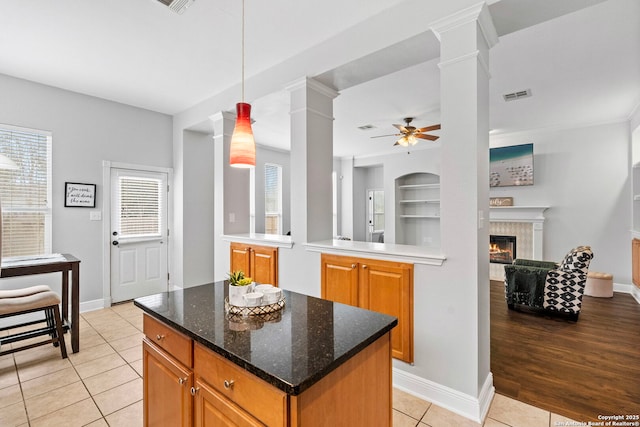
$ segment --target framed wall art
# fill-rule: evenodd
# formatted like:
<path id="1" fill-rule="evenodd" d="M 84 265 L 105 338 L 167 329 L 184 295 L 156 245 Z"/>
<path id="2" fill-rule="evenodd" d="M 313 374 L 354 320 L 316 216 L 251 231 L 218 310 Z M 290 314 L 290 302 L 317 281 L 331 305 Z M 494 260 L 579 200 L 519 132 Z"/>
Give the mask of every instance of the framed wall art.
<path id="1" fill-rule="evenodd" d="M 490 187 L 519 186 L 528 186 L 534 184 L 534 162 L 533 143 L 519 145 L 495 148 L 490 148 Z"/>
<path id="2" fill-rule="evenodd" d="M 95 208 L 96 192 L 96 184 L 91 184 L 79 183 L 65 182 L 65 207 L 80 207 Z"/>

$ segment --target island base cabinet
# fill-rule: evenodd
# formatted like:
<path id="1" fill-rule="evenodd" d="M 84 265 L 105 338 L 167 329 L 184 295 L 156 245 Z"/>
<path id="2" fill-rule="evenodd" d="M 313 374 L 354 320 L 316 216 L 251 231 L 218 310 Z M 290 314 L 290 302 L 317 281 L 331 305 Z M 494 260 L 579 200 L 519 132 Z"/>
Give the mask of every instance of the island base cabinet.
<path id="1" fill-rule="evenodd" d="M 388 427 L 392 426 L 392 382 L 390 333 L 387 333 L 298 396 L 290 396 L 291 415 L 290 424 L 293 427 L 348 426 L 367 426 Z"/>
<path id="2" fill-rule="evenodd" d="M 247 416 L 243 419 L 249 420 L 254 417 L 270 427 L 286 426 L 287 414 L 287 394 L 208 349 L 196 342 L 194 348 L 194 370 L 196 374 L 196 381 L 210 386 L 216 392 L 213 396 L 219 397 L 217 408 L 221 407 L 223 402 L 229 402 L 229 419 L 233 413 L 235 417 L 238 411 L 234 411 L 234 408 L 242 408 L 241 412 Z M 263 425 L 261 424 L 227 424 L 231 425 Z"/>
<path id="3" fill-rule="evenodd" d="M 239 366 L 210 349 L 145 314 L 143 346 L 143 408 L 145 426 L 199 426 L 280 427 L 363 426 L 390 427 L 392 423 L 392 400 L 391 331 L 385 333 L 314 383 L 299 393 L 288 393 Z M 189 368 L 166 350 L 172 349 L 194 363 Z M 183 347 L 191 354 L 181 354 Z"/>
<path id="4" fill-rule="evenodd" d="M 216 390 L 201 381 L 196 381 L 194 392 L 195 396 L 195 427 L 211 427 L 215 426 L 236 427 L 262 427 L 265 425 L 257 420 L 240 408 L 215 391 Z"/>
<path id="5" fill-rule="evenodd" d="M 143 387 L 144 411 L 143 415 L 144 425 L 149 427 L 176 426 L 191 426 L 193 409 L 191 391 L 193 384 L 193 373 L 186 367 L 145 338 L 143 338 Z"/>

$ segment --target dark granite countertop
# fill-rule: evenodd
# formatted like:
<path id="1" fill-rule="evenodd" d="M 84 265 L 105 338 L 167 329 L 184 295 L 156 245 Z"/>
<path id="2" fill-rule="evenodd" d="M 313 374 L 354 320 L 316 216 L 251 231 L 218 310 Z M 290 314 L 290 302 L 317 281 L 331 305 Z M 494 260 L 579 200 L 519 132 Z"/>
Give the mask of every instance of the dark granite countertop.
<path id="1" fill-rule="evenodd" d="M 227 296 L 227 282 L 218 282 L 171 292 L 166 292 L 136 299 L 133 304 L 152 316 L 176 329 L 241 367 L 291 395 L 298 395 L 397 325 L 397 318 L 390 316 L 285 290 L 284 294 L 286 302 L 283 310 L 267 315 L 244 318 L 226 315 L 224 301 Z"/>

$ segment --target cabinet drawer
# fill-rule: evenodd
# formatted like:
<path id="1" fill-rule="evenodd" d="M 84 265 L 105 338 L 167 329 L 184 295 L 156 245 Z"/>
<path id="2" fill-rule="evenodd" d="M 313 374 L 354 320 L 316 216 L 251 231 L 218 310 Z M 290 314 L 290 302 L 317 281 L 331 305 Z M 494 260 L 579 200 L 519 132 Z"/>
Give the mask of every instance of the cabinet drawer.
<path id="1" fill-rule="evenodd" d="M 287 394 L 208 349 L 196 343 L 194 347 L 194 370 L 198 379 L 210 385 L 221 394 L 255 417 L 268 426 L 285 426 L 287 421 Z"/>
<path id="2" fill-rule="evenodd" d="M 162 348 L 183 364 L 190 368 L 193 366 L 192 345 L 192 340 L 174 329 L 162 323 L 148 315 L 144 313 L 143 320 L 143 329 L 145 334 L 151 342 Z"/>

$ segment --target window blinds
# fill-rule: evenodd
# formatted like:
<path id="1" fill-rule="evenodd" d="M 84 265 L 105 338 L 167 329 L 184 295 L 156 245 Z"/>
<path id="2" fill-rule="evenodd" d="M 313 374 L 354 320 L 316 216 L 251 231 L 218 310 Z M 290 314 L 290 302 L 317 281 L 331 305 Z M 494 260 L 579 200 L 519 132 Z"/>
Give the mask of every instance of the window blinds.
<path id="1" fill-rule="evenodd" d="M 19 170 L 0 170 L 0 195 L 2 206 L 2 257 L 43 254 L 51 252 L 50 234 L 51 218 L 50 196 L 51 192 L 51 135 L 34 131 L 0 128 L 0 152 L 14 161 L 18 166 Z"/>
<path id="2" fill-rule="evenodd" d="M 120 235 L 123 237 L 151 237 L 160 236 L 162 220 L 161 215 L 161 205 L 162 201 L 161 180 L 135 177 L 120 177 Z"/>
<path id="3" fill-rule="evenodd" d="M 281 177 L 282 173 L 282 166 L 271 164 L 265 164 L 265 234 L 281 234 L 282 199 L 282 181 Z"/>

